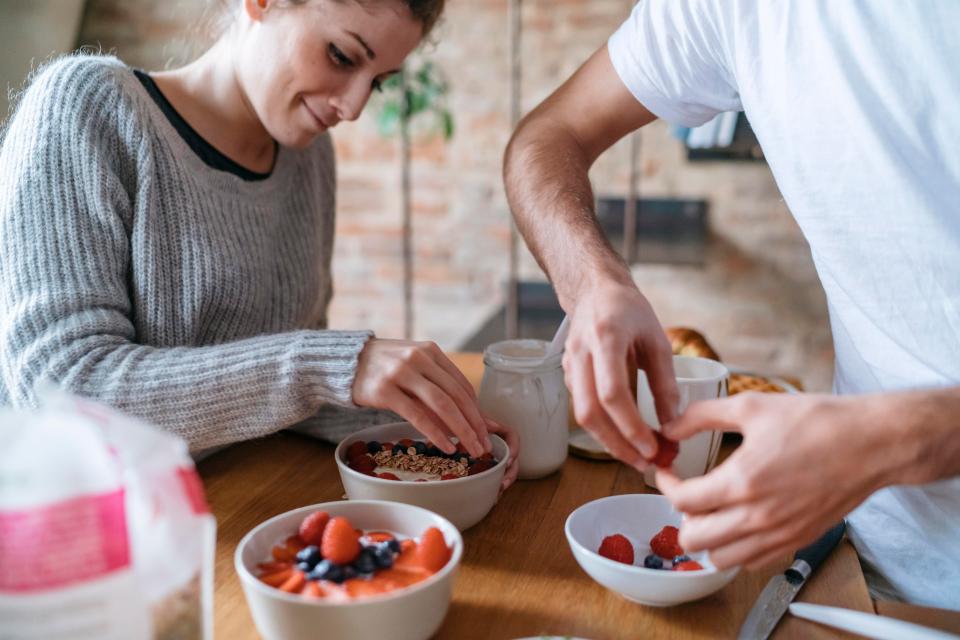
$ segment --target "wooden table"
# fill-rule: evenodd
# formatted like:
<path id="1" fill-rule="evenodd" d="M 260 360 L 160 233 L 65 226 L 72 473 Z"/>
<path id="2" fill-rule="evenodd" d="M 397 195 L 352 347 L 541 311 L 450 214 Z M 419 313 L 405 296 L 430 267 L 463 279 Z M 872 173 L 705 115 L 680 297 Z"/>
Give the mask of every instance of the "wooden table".
<path id="1" fill-rule="evenodd" d="M 570 457 L 562 470 L 542 480 L 517 482 L 502 498 L 485 520 L 464 533 L 465 553 L 455 584 L 452 606 L 436 638 L 461 640 L 473 638 L 506 639 L 545 634 L 578 636 L 595 640 L 610 638 L 733 638 L 769 577 L 789 566 L 788 558 L 763 573 L 742 572 L 723 590 L 701 601 L 664 609 L 635 605 L 593 582 L 576 564 L 563 534 L 563 524 L 570 511 L 590 500 L 614 494 L 649 492 L 639 473 L 617 462 L 593 462 Z M 342 499 L 343 491 L 333 457 L 333 446 L 293 434 L 283 433 L 260 440 L 239 444 L 206 459 L 198 465 L 218 526 L 215 590 L 215 626 L 217 638 L 240 640 L 258 638 L 233 565 L 233 555 L 240 538 L 256 525 L 274 515 L 309 504 Z M 875 612 L 853 548 L 844 541 L 800 592 L 798 600 Z M 773 638 L 842 638 L 855 637 L 785 615 Z M 478 386 L 483 367 L 479 354 L 455 354 L 451 357 L 474 384 Z"/>

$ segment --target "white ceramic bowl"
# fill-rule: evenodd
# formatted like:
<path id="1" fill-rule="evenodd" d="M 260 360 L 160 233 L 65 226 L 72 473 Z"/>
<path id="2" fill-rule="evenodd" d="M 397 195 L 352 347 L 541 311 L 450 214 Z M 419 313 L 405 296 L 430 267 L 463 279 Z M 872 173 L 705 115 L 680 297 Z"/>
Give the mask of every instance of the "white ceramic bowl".
<path id="1" fill-rule="evenodd" d="M 386 480 L 363 474 L 350 468 L 345 459 L 346 451 L 353 442 L 360 441 L 396 442 L 404 438 L 424 441 L 425 437 L 407 422 L 372 427 L 353 433 L 342 441 L 335 451 L 336 461 L 343 485 L 350 500 L 383 500 L 420 506 L 441 515 L 451 521 L 461 531 L 466 530 L 484 518 L 497 501 L 500 485 L 509 459 L 509 448 L 501 438 L 491 433 L 493 455 L 499 461 L 493 468 L 475 475 L 452 480 L 420 482 Z"/>
<path id="2" fill-rule="evenodd" d="M 458 530 L 447 520 L 422 508 L 404 504 L 370 501 L 344 501 L 318 504 L 283 513 L 257 526 L 242 539 L 236 550 L 234 562 L 257 629 L 265 640 L 311 640 L 315 638 L 366 638 L 377 636 L 400 640 L 423 640 L 433 635 L 443 621 L 450 603 L 453 577 L 462 557 L 463 543 Z M 269 559 L 272 547 L 296 532 L 304 516 L 319 510 L 327 511 L 332 516 L 346 516 L 354 526 L 367 530 L 385 530 L 407 537 L 418 537 L 430 526 L 438 527 L 453 550 L 451 559 L 440 571 L 423 581 L 397 591 L 344 603 L 332 603 L 283 592 L 261 582 L 256 576 L 256 565 Z"/>
<path id="3" fill-rule="evenodd" d="M 634 602 L 654 606 L 670 606 L 702 598 L 719 590 L 731 581 L 739 571 L 738 567 L 720 571 L 715 569 L 704 552 L 688 554 L 705 568 L 700 571 L 678 571 L 647 569 L 642 566 L 644 557 L 650 553 L 649 542 L 665 525 L 680 526 L 682 517 L 661 494 L 628 494 L 608 497 L 586 503 L 571 513 L 565 524 L 565 533 L 572 552 L 582 569 L 600 584 Z M 625 535 L 634 544 L 635 562 L 638 566 L 631 566 L 602 557 L 597 552 L 604 537 L 618 533 Z"/>

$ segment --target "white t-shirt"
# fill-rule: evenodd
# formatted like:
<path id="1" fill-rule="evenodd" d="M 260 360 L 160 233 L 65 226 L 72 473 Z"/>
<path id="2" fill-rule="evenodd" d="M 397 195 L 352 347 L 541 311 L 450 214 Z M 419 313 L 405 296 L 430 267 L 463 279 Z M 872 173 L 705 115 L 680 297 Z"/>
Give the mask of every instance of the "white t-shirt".
<path id="1" fill-rule="evenodd" d="M 827 297 L 836 353 L 835 391 L 839 393 L 860 393 L 960 385 L 960 36 L 960 0 L 854 2 L 847 0 L 643 0 L 609 42 L 609 52 L 618 75 L 636 98 L 660 119 L 695 127 L 723 111 L 743 110 L 750 120 L 781 191 L 808 240 Z M 959 477 L 920 487 L 891 487 L 878 492 L 848 517 L 852 536 L 875 595 L 960 610 L 960 481 Z"/>

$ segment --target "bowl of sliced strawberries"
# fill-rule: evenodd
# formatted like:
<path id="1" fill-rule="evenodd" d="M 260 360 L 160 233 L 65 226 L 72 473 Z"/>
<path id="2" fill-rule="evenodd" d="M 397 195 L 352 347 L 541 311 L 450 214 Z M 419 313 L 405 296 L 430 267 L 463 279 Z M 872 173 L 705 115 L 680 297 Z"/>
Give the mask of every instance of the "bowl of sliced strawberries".
<path id="1" fill-rule="evenodd" d="M 722 570 L 715 569 L 706 552 L 687 553 L 679 543 L 678 536 L 683 517 L 664 496 L 655 494 L 627 494 L 603 498 L 586 503 L 570 514 L 565 525 L 565 533 L 573 555 L 583 570 L 598 583 L 632 601 L 651 606 L 669 606 L 703 598 L 721 589 L 735 578 L 738 567 Z"/>
<path id="2" fill-rule="evenodd" d="M 404 640 L 419 640 L 431 637 L 443 621 L 450 603 L 454 574 L 462 556 L 463 542 L 458 530 L 448 520 L 425 509 L 411 505 L 376 501 L 326 502 L 278 515 L 254 528 L 240 541 L 235 554 L 235 565 L 258 631 L 266 640 L 295 640 L 320 637 L 362 637 L 377 635 Z"/>

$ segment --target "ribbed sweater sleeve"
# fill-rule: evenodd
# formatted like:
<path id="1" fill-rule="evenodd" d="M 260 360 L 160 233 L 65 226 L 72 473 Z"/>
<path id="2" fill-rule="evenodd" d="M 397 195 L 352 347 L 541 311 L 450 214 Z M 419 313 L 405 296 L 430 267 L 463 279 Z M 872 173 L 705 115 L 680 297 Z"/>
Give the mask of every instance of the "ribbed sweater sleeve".
<path id="1" fill-rule="evenodd" d="M 135 317 L 139 310 L 131 294 L 134 260 L 140 259 L 142 239 L 135 233 L 137 200 L 150 197 L 144 183 L 152 178 L 137 172 L 150 148 L 136 121 L 126 120 L 132 109 L 105 74 L 67 60 L 72 69 L 49 69 L 38 76 L 24 95 L 3 137 L 0 161 L 0 388 L 8 405 L 35 405 L 35 384 L 49 379 L 76 393 L 99 400 L 148 420 L 186 439 L 193 451 L 268 434 L 315 416 L 323 406 L 352 407 L 351 392 L 359 353 L 372 334 L 368 331 L 288 330 L 198 346 L 154 346 L 140 343 Z M 177 294 L 155 295 L 160 314 L 176 314 Z"/>

